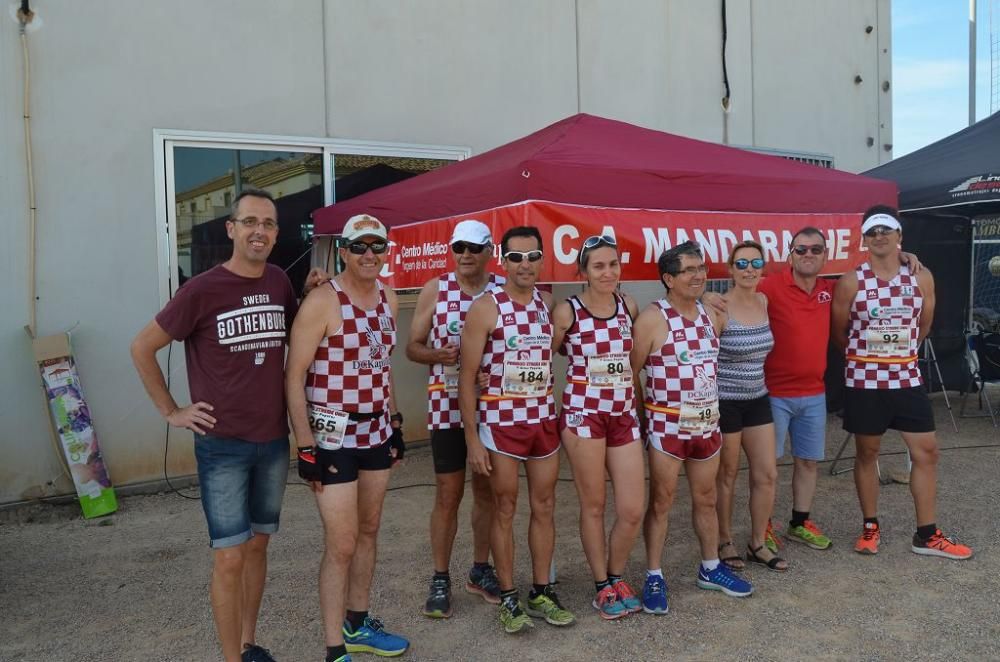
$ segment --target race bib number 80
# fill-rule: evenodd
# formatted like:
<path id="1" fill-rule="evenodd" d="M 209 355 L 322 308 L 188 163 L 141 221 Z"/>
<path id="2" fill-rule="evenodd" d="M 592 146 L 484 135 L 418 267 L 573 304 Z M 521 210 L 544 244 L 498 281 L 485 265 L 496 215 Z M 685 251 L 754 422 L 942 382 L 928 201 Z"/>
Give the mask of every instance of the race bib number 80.
<path id="1" fill-rule="evenodd" d="M 628 355 L 623 353 L 608 353 L 589 357 L 587 363 L 588 386 L 596 388 L 605 389 L 627 388 L 632 385 L 633 377 Z"/>

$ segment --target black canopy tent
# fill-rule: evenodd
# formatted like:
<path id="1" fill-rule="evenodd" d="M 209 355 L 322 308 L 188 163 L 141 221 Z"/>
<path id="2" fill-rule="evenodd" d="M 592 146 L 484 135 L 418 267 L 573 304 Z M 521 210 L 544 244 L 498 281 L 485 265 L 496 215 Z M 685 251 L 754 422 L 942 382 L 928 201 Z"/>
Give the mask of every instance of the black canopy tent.
<path id="1" fill-rule="evenodd" d="M 931 336 L 948 389 L 964 390 L 969 383 L 968 368 L 965 358 L 966 338 L 973 318 L 970 297 L 973 287 L 994 285 L 1000 295 L 1000 279 L 989 270 L 989 260 L 974 259 L 973 242 L 984 238 L 984 231 L 989 230 L 1000 240 L 999 226 L 983 221 L 1000 214 L 1000 114 L 996 114 L 924 148 L 868 171 L 864 175 L 897 182 L 905 249 L 915 253 L 935 274 L 937 305 Z M 990 317 L 988 310 L 977 311 L 977 319 L 984 320 Z M 1000 313 L 993 312 L 993 316 L 1000 321 Z"/>

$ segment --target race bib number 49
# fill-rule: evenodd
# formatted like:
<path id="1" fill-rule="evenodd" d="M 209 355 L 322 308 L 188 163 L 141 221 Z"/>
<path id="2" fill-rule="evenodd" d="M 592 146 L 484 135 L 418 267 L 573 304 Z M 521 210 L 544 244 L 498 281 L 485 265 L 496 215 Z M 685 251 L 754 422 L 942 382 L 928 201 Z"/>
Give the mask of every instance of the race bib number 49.
<path id="1" fill-rule="evenodd" d="M 342 447 L 346 428 L 349 418 L 347 413 L 309 403 L 307 407 L 308 420 L 318 447 L 328 450 L 336 450 Z"/>
<path id="2" fill-rule="evenodd" d="M 510 397 L 525 398 L 544 397 L 547 393 L 551 366 L 549 361 L 528 361 L 507 359 L 504 364 L 504 375 L 502 389 L 503 395 Z"/>
<path id="3" fill-rule="evenodd" d="M 595 388 L 606 389 L 626 388 L 632 385 L 633 377 L 628 355 L 623 353 L 610 353 L 588 357 L 587 366 L 588 385 Z"/>

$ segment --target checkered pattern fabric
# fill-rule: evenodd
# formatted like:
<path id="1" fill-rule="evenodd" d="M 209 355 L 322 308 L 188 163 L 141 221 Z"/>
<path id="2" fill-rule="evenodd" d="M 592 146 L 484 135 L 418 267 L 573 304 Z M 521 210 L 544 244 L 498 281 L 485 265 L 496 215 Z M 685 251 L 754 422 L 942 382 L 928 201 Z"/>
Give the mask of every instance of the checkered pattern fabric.
<path id="1" fill-rule="evenodd" d="M 569 360 L 566 387 L 563 393 L 563 408 L 574 412 L 591 413 L 605 412 L 610 413 L 634 412 L 634 388 L 630 385 L 626 388 L 596 388 L 588 385 L 588 359 L 607 354 L 623 354 L 627 357 L 632 348 L 632 320 L 624 300 L 616 294 L 617 310 L 615 315 L 607 319 L 595 317 L 576 296 L 568 299 L 574 314 L 574 322 L 566 334 L 563 347 Z"/>
<path id="2" fill-rule="evenodd" d="M 377 446 L 387 441 L 391 433 L 389 414 L 390 375 L 391 371 L 390 356 L 396 342 L 396 327 L 382 285 L 378 282 L 379 302 L 375 309 L 369 311 L 353 305 L 347 295 L 335 281 L 330 281 L 339 299 L 343 323 L 340 331 L 322 339 L 307 374 L 306 401 L 350 413 L 384 412 L 380 418 L 367 421 L 351 421 L 347 424 L 343 448 L 365 448 Z"/>
<path id="3" fill-rule="evenodd" d="M 918 364 L 918 337 L 923 298 L 916 277 L 911 274 L 907 266 L 902 265 L 897 275 L 890 282 L 882 281 L 875 274 L 868 262 L 857 267 L 858 291 L 851 305 L 845 377 L 846 387 L 864 389 L 897 389 L 919 387 L 923 383 Z M 869 346 L 869 335 L 874 327 L 884 327 L 888 330 L 908 329 L 909 341 L 905 350 L 887 352 L 883 351 L 876 357 Z"/>
<path id="4" fill-rule="evenodd" d="M 488 282 L 482 293 L 475 296 L 469 295 L 462 290 L 454 271 L 440 278 L 436 305 L 433 313 L 429 341 L 432 348 L 439 349 L 450 342 L 460 346 L 460 338 L 466 315 L 472 303 L 484 293 L 494 287 L 502 286 L 505 282 L 505 277 L 490 273 Z M 428 386 L 428 426 L 430 430 L 458 427 L 462 425 L 457 392 L 445 390 L 444 364 L 435 364 L 430 367 L 430 374 Z"/>
<path id="5" fill-rule="evenodd" d="M 667 323 L 668 333 L 664 344 L 659 351 L 649 355 L 645 365 L 646 378 L 645 389 L 647 404 L 654 407 L 675 409 L 675 412 L 662 412 L 647 408 L 648 433 L 664 436 L 669 436 L 684 440 L 694 438 L 690 431 L 680 430 L 678 423 L 679 414 L 676 410 L 695 392 L 700 393 L 716 389 L 717 365 L 719 342 L 711 322 L 702 305 L 698 303 L 698 318 L 694 321 L 688 320 L 664 299 L 654 302 L 660 309 Z M 703 438 L 710 438 L 715 432 L 707 432 Z"/>
<path id="6" fill-rule="evenodd" d="M 489 374 L 489 383 L 479 400 L 480 424 L 505 426 L 520 423 L 535 423 L 555 419 L 556 412 L 552 389 L 551 362 L 551 345 L 552 325 L 546 306 L 537 290 L 533 293 L 533 300 L 527 305 L 522 305 L 514 301 L 500 287 L 489 291 L 496 304 L 498 311 L 497 323 L 484 349 L 481 365 Z M 504 362 L 506 357 L 515 357 L 521 360 L 537 361 L 549 364 L 548 393 L 542 397 L 512 397 L 503 395 Z M 525 343 L 524 338 L 533 338 L 533 342 Z"/>

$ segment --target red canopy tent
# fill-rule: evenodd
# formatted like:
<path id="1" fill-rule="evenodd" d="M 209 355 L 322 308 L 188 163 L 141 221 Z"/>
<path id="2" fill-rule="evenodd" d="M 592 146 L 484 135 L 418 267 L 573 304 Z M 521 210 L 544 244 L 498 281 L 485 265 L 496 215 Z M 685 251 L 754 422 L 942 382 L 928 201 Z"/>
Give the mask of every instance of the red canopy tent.
<path id="1" fill-rule="evenodd" d="M 372 213 L 392 229 L 393 253 L 385 271 L 396 287 L 418 287 L 430 276 L 447 270 L 448 241 L 453 225 L 471 216 L 491 225 L 496 240 L 511 225 L 536 225 L 542 230 L 547 258 L 542 281 L 561 282 L 574 280 L 576 252 L 581 238 L 591 234 L 614 233 L 622 249 L 625 280 L 657 279 L 655 260 L 663 249 L 690 238 L 700 242 L 710 263 L 722 264 L 731 246 L 747 237 L 763 243 L 770 261 L 784 261 L 791 233 L 805 225 L 815 226 L 828 234 L 829 254 L 828 271 L 834 273 L 855 264 L 860 243 L 859 214 L 874 204 L 896 204 L 896 186 L 892 183 L 677 136 L 587 114 L 578 114 L 510 143 L 471 158 L 313 212 L 316 235 L 336 234 L 351 215 Z M 717 266 L 712 275 L 723 275 Z"/>

